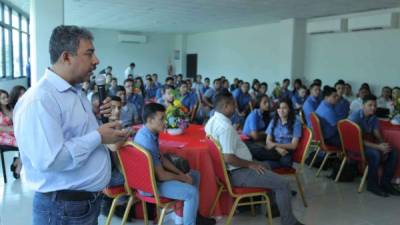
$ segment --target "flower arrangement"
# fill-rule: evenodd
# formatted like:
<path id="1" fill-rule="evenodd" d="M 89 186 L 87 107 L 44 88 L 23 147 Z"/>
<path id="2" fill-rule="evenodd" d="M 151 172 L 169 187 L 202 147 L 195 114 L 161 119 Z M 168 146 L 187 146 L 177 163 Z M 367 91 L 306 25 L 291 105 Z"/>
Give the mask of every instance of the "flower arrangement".
<path id="1" fill-rule="evenodd" d="M 181 101 L 177 99 L 176 99 L 167 107 L 166 112 L 166 123 L 167 129 L 174 129 L 179 128 L 183 130 L 188 126 L 188 109 L 182 105 Z"/>

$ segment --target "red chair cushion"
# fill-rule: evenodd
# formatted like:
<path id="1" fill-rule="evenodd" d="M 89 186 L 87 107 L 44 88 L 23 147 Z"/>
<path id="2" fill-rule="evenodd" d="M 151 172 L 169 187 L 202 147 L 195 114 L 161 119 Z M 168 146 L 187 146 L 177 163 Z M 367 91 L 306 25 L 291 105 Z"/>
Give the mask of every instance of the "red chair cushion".
<path id="1" fill-rule="evenodd" d="M 325 147 L 326 145 L 326 149 L 322 149 L 325 151 L 332 152 L 337 152 L 341 151 L 341 150 L 334 146 L 328 145 L 326 143 Z"/>
<path id="2" fill-rule="evenodd" d="M 116 186 L 114 187 L 109 187 L 103 190 L 103 193 L 107 196 L 111 198 L 113 198 L 118 195 L 121 194 L 126 193 L 124 186 Z"/>
<path id="3" fill-rule="evenodd" d="M 232 190 L 234 194 L 247 194 L 261 192 L 269 192 L 270 190 L 265 188 L 261 188 L 245 187 L 232 187 L 233 190 Z"/>
<path id="4" fill-rule="evenodd" d="M 154 197 L 152 196 L 147 196 L 141 195 L 138 191 L 136 194 L 136 197 L 143 201 L 147 202 L 148 203 L 152 203 L 156 204 L 156 201 Z M 174 201 L 173 199 L 166 198 L 160 197 L 160 202 L 164 204 L 167 203 Z"/>
<path id="5" fill-rule="evenodd" d="M 296 169 L 295 169 L 291 167 L 290 168 L 288 167 L 279 167 L 281 168 L 277 168 L 273 169 L 273 173 L 274 171 L 275 173 L 283 175 L 288 174 L 294 174 L 296 173 Z"/>

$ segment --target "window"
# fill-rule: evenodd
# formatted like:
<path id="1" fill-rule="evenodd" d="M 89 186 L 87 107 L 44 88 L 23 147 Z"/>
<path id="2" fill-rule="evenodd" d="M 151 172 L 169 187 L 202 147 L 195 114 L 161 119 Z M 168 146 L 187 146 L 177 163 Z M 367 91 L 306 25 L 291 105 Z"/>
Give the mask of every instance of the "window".
<path id="1" fill-rule="evenodd" d="M 4 3 L 0 2 L 0 79 L 13 79 L 27 76 L 26 69 L 28 65 L 30 49 L 29 19 L 28 15 L 18 9 Z"/>

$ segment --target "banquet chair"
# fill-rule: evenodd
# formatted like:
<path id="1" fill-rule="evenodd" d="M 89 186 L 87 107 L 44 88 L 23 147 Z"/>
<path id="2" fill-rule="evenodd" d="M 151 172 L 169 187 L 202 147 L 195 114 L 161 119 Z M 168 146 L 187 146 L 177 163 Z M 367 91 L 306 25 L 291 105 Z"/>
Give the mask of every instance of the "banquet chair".
<path id="1" fill-rule="evenodd" d="M 128 142 L 117 151 L 125 180 L 125 184 L 130 196 L 126 211 L 123 218 L 127 217 L 129 211 L 133 203 L 133 197 L 135 196 L 141 201 L 145 225 L 148 225 L 148 219 L 146 203 L 151 203 L 156 204 L 157 209 L 161 208 L 162 209 L 158 219 L 158 225 L 162 224 L 165 216 L 168 209 L 174 206 L 178 201 L 171 199 L 161 197 L 158 192 L 153 163 L 151 157 L 150 153 L 139 146 L 131 142 Z M 146 192 L 147 194 L 141 193 Z"/>
<path id="2" fill-rule="evenodd" d="M 300 164 L 300 168 L 302 171 L 304 164 L 307 154 L 307 152 L 310 146 L 312 138 L 312 134 L 310 129 L 305 126 L 303 126 L 302 131 L 302 136 L 300 139 L 296 149 L 294 151 L 292 156 L 293 162 Z M 301 184 L 298 171 L 295 168 L 291 167 L 281 167 L 273 169 L 274 172 L 281 175 L 287 175 L 294 176 L 303 202 L 304 207 L 307 207 L 307 203 L 305 198 L 303 185 Z"/>
<path id="3" fill-rule="evenodd" d="M 3 177 L 4 183 L 7 183 L 6 165 L 5 163 L 4 152 L 11 151 L 19 151 L 19 149 L 18 148 L 14 146 L 4 145 L 0 145 L 0 149 L 1 159 L 2 167 Z"/>
<path id="4" fill-rule="evenodd" d="M 111 207 L 105 223 L 106 225 L 110 225 L 111 223 L 112 218 L 114 214 L 115 208 L 116 210 L 117 203 L 120 198 L 124 196 L 129 196 L 129 191 L 126 190 L 125 186 L 114 186 L 116 187 L 111 187 L 105 188 L 102 193 L 108 197 L 113 199 Z M 127 218 L 128 217 L 124 217 L 121 223 L 122 225 L 126 224 Z M 124 214 L 126 213 L 129 214 L 129 212 L 128 208 L 126 208 L 126 212 Z"/>
<path id="5" fill-rule="evenodd" d="M 357 124 L 347 119 L 338 121 L 338 128 L 341 142 L 343 151 L 343 157 L 341 165 L 334 182 L 338 182 L 346 162 L 350 160 L 361 162 L 361 168 L 364 168 L 363 174 L 358 190 L 359 194 L 362 190 L 367 176 L 368 170 L 368 165 L 365 156 L 364 152 L 364 148 L 361 129 Z"/>
<path id="6" fill-rule="evenodd" d="M 222 192 L 227 192 L 234 199 L 234 203 L 231 209 L 225 224 L 227 225 L 231 224 L 232 218 L 235 211 L 238 206 L 243 206 L 250 205 L 254 215 L 254 205 L 259 204 L 265 204 L 267 209 L 268 215 L 268 224 L 272 225 L 270 201 L 267 193 L 270 190 L 263 188 L 237 187 L 231 186 L 231 185 L 226 167 L 223 156 L 221 152 L 221 148 L 217 141 L 211 137 L 207 137 L 207 142 L 209 146 L 211 157 L 213 161 L 213 164 L 216 175 L 217 183 L 219 187 L 218 190 L 217 195 L 213 203 L 209 213 L 210 217 L 212 215 L 220 198 Z M 253 201 L 253 197 L 261 197 L 261 200 Z M 250 197 L 250 201 L 240 202 L 242 200 L 246 199 Z"/>
<path id="7" fill-rule="evenodd" d="M 310 113 L 310 119 L 314 137 L 315 141 L 317 141 L 319 145 L 318 144 L 317 150 L 310 164 L 310 167 L 312 167 L 320 151 L 325 152 L 325 156 L 316 174 L 317 178 L 318 177 L 327 160 L 331 155 L 336 154 L 341 152 L 341 150 L 336 147 L 331 145 L 327 145 L 324 140 L 324 137 L 322 132 L 320 120 L 319 119 L 315 112 Z"/>

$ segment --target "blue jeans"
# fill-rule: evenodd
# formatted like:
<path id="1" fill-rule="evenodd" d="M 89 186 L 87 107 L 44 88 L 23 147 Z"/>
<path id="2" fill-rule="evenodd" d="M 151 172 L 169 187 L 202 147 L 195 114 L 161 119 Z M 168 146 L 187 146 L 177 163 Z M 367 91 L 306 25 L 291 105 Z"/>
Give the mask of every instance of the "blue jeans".
<path id="1" fill-rule="evenodd" d="M 81 201 L 67 201 L 55 200 L 56 195 L 51 195 L 35 192 L 33 200 L 33 225 L 98 225 L 98 218 L 100 210 L 100 194 L 96 197 L 91 200 Z"/>
<path id="2" fill-rule="evenodd" d="M 384 156 L 379 150 L 365 146 L 365 156 L 368 163 L 368 179 L 367 184 L 369 188 L 376 188 L 379 184 L 384 185 L 389 185 L 394 175 L 397 161 L 397 150 L 393 149 L 388 153 Z M 380 166 L 383 161 L 383 175 L 380 182 L 379 181 L 378 171 Z"/>
<path id="3" fill-rule="evenodd" d="M 172 180 L 163 182 L 158 182 L 158 189 L 160 196 L 172 199 L 181 200 L 183 201 L 183 225 L 195 225 L 196 223 L 197 214 L 199 202 L 199 196 L 198 189 L 200 178 L 200 174 L 196 171 L 191 171 L 190 174 L 193 179 L 193 185 L 181 182 L 176 180 Z"/>

